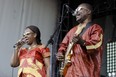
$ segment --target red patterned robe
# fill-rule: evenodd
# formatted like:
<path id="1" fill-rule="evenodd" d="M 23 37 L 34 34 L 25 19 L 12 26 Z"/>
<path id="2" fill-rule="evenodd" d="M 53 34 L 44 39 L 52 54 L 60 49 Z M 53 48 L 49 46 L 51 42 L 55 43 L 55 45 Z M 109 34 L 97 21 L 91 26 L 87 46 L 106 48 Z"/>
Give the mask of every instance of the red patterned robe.
<path id="1" fill-rule="evenodd" d="M 24 49 L 21 49 L 20 52 L 19 56 L 20 62 L 20 64 L 18 72 L 18 77 L 46 77 L 45 65 L 44 64 L 43 58 L 46 57 L 50 56 L 50 52 L 48 48 L 44 49 L 45 48 L 39 49 L 41 48 L 35 48 L 31 50 L 28 51 L 25 47 Z"/>
<path id="2" fill-rule="evenodd" d="M 97 24 L 94 24 L 88 28 L 84 33 L 82 36 L 82 39 L 86 41 L 85 42 L 84 46 L 80 46 L 80 44 L 75 44 L 72 49 L 73 53 L 72 57 L 71 58 L 72 65 L 69 67 L 65 76 L 66 77 L 100 77 L 100 72 L 102 57 L 103 49 L 102 47 L 103 43 L 102 45 L 103 41 L 103 31 L 101 27 Z M 60 46 L 59 51 L 60 52 L 66 51 L 66 49 L 69 43 L 72 39 L 75 34 L 76 30 L 78 30 L 78 26 L 74 27 L 67 33 L 67 34 L 64 38 Z"/>

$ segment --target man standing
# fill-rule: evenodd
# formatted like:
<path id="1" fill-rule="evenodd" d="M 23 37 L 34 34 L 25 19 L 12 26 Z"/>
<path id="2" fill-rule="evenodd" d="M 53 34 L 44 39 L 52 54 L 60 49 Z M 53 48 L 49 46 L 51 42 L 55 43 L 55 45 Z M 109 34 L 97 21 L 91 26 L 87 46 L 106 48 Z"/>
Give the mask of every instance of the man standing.
<path id="1" fill-rule="evenodd" d="M 63 60 L 66 60 L 67 48 L 71 48 L 71 49 L 68 54 L 71 53 L 73 54 L 70 56 L 70 60 L 71 64 L 67 69 L 65 74 L 64 77 L 100 77 L 100 72 L 102 59 L 103 47 L 103 31 L 99 24 L 92 23 L 92 6 L 90 4 L 86 3 L 81 3 L 76 9 L 74 13 L 75 14 L 76 20 L 79 24 L 74 27 L 67 33 L 59 47 L 58 52 L 56 56 L 58 60 L 62 59 L 65 55 L 65 59 Z M 90 24 L 91 23 L 93 24 Z"/>

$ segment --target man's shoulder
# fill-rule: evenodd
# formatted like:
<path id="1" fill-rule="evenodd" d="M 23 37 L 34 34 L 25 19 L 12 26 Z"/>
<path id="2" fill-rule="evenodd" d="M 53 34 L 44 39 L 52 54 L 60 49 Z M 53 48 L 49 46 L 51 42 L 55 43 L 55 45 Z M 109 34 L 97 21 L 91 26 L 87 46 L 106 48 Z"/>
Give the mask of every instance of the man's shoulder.
<path id="1" fill-rule="evenodd" d="M 98 30 L 103 31 L 103 30 L 102 26 L 96 23 L 95 23 L 89 28 L 92 32 L 92 30 Z"/>
<path id="2" fill-rule="evenodd" d="M 93 23 L 92 25 L 93 27 L 97 27 L 101 28 L 101 25 L 97 23 Z"/>

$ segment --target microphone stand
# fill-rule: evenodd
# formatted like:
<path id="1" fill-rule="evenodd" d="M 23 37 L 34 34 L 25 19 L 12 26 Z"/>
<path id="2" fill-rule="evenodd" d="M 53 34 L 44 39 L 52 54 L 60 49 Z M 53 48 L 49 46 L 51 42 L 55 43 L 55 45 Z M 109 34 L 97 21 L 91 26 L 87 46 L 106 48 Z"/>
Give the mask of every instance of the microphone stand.
<path id="1" fill-rule="evenodd" d="M 57 62 L 53 60 L 56 59 L 55 54 L 55 52 L 53 52 L 54 47 L 53 49 L 54 40 L 53 39 L 56 33 L 58 32 L 59 33 L 60 32 L 61 28 L 61 25 L 63 21 L 65 18 L 63 17 L 66 17 L 62 15 L 64 15 L 64 10 L 65 4 L 63 4 L 61 17 L 60 21 L 56 29 L 53 34 L 52 34 L 45 47 L 46 48 L 50 43 L 52 46 L 52 48 L 50 60 L 50 77 L 56 77 L 55 74 L 55 64 L 53 64 Z M 59 32 L 58 31 L 59 29 Z M 58 33 L 58 35 L 59 35 L 59 34 Z"/>
<path id="2" fill-rule="evenodd" d="M 62 12 L 64 12 L 64 8 L 65 4 L 64 3 L 62 11 L 61 20 L 59 23 L 59 24 L 56 29 L 54 33 L 52 34 L 45 47 L 46 48 L 49 44 L 53 44 L 54 43 L 53 39 L 57 31 L 57 30 L 61 29 L 61 25 L 64 19 L 64 16 L 63 18 L 64 13 Z"/>

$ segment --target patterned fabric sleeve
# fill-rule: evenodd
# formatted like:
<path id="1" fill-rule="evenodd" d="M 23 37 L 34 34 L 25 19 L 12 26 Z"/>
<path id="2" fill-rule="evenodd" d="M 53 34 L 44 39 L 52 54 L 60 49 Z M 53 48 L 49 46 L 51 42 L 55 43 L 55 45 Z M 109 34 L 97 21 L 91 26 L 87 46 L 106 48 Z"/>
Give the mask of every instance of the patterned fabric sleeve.
<path id="1" fill-rule="evenodd" d="M 85 45 L 87 50 L 94 50 L 100 47 L 101 47 L 101 46 L 103 42 L 103 32 L 100 26 L 96 24 L 94 24 L 94 26 L 90 29 L 91 31 L 90 35 L 90 39 L 86 39 Z"/>
<path id="2" fill-rule="evenodd" d="M 42 56 L 45 57 L 49 57 L 50 55 L 50 49 L 48 48 L 44 48 L 40 51 L 42 51 Z"/>

